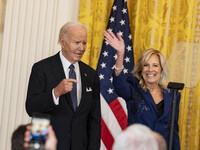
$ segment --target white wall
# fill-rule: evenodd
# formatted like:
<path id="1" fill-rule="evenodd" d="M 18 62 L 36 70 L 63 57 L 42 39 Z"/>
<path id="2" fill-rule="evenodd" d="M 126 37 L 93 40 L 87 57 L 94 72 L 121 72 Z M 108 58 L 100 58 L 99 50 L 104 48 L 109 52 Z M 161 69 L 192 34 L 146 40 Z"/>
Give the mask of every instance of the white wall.
<path id="1" fill-rule="evenodd" d="M 57 39 L 59 30 L 62 25 L 68 21 L 77 21 L 79 12 L 79 0 L 7 0 L 6 14 L 5 19 L 5 24 L 2 49 L 0 61 L 0 150 L 10 150 L 10 141 L 12 133 L 20 124 L 29 123 L 30 119 L 27 114 L 25 110 L 25 103 L 28 81 L 31 69 L 33 63 L 43 58 L 47 57 L 56 53 L 60 50 L 60 46 L 57 43 Z"/>

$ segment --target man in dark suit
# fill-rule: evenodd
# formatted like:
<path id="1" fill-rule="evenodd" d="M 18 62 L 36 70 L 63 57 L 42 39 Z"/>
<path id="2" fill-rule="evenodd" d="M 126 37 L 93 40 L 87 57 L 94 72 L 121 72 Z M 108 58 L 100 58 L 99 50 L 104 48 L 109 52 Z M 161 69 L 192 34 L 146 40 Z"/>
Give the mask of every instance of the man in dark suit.
<path id="1" fill-rule="evenodd" d="M 34 112 L 41 113 L 45 113 L 51 115 L 51 123 L 58 139 L 58 145 L 57 150 L 99 150 L 100 146 L 101 132 L 101 124 L 100 101 L 100 87 L 99 78 L 97 72 L 87 65 L 80 61 L 86 49 L 87 37 L 87 30 L 83 24 L 74 22 L 68 22 L 60 29 L 59 40 L 62 50 L 55 55 L 38 62 L 33 65 L 30 77 L 26 102 L 26 110 L 30 117 Z M 71 68 L 71 63 L 74 66 Z"/>

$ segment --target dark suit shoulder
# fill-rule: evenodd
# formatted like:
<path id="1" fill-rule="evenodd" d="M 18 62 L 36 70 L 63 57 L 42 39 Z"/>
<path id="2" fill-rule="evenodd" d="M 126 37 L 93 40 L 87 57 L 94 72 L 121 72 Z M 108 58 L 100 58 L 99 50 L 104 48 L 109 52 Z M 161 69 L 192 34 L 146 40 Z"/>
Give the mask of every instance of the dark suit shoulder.
<path id="1" fill-rule="evenodd" d="M 32 67 L 32 72 L 34 72 L 38 74 L 44 73 L 42 74 L 44 75 L 45 73 L 45 76 L 49 76 L 51 74 L 57 76 L 61 76 L 58 78 L 63 79 L 65 77 L 63 68 L 61 60 L 59 56 L 59 53 L 57 53 L 57 54 L 46 58 L 39 61 L 35 63 Z M 56 75 L 59 74 L 61 75 Z"/>
<path id="2" fill-rule="evenodd" d="M 93 69 L 93 68 L 81 61 L 79 61 L 80 68 L 81 67 L 85 69 L 87 69 L 87 71 L 95 72 L 97 71 Z"/>
<path id="3" fill-rule="evenodd" d="M 51 62 L 60 60 L 59 53 L 56 54 L 52 56 L 50 56 L 39 61 L 35 63 L 35 65 L 44 64 L 49 64 Z"/>

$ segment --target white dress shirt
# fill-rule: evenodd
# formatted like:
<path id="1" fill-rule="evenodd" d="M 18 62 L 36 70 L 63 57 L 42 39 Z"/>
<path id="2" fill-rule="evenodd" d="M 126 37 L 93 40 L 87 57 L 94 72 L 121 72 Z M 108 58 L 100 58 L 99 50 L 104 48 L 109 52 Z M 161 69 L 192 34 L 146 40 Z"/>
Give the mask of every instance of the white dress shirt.
<path id="1" fill-rule="evenodd" d="M 78 81 L 77 86 L 77 105 L 79 106 L 81 98 L 82 90 L 81 85 L 81 81 L 80 70 L 78 62 L 77 62 L 73 64 L 75 68 L 74 69 L 74 70 L 76 74 L 76 80 Z M 63 55 L 61 50 L 59 54 L 61 60 L 65 75 L 66 79 L 70 78 L 69 77 L 69 71 L 70 71 L 69 67 L 71 64 Z M 52 91 L 53 98 L 55 105 L 59 105 L 59 97 L 56 99 L 54 92 L 54 88 Z"/>

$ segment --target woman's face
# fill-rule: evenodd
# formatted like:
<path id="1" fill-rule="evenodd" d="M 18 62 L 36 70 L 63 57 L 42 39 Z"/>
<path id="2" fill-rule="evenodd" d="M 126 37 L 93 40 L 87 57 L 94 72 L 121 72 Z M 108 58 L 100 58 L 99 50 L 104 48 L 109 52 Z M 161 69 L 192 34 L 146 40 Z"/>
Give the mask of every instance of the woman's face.
<path id="1" fill-rule="evenodd" d="M 155 54 L 152 54 L 147 61 L 143 66 L 142 71 L 142 76 L 144 80 L 148 87 L 148 85 L 153 85 L 158 84 L 161 74 L 162 70 L 160 62 L 159 56 Z"/>

